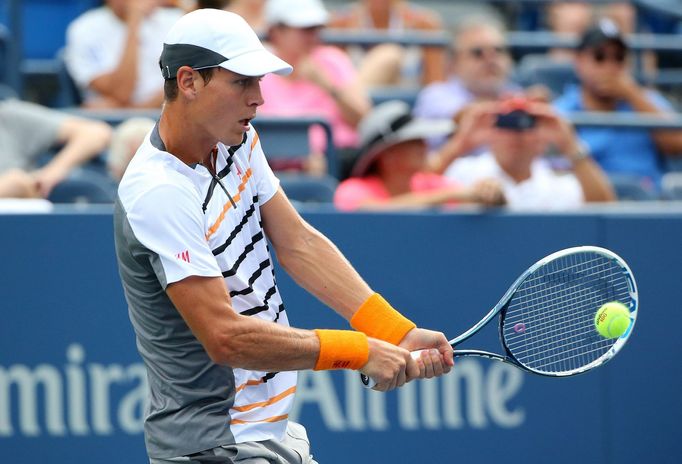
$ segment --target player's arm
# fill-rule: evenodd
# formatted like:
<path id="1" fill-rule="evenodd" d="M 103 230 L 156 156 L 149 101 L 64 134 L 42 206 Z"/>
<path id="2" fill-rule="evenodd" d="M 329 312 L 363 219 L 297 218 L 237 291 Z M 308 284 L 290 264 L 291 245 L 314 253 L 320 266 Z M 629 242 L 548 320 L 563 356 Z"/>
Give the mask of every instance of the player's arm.
<path id="1" fill-rule="evenodd" d="M 307 223 L 296 211 L 280 189 L 261 209 L 265 231 L 273 246 L 280 263 L 297 283 L 349 321 L 354 328 L 371 336 L 403 347 L 411 351 L 419 349 L 433 348 L 438 351 L 425 360 L 426 367 L 420 364 L 420 376 L 438 375 L 449 370 L 452 365 L 452 351 L 443 334 L 418 328 L 396 311 L 384 300 L 372 290 L 333 243 L 321 233 Z"/>
<path id="2" fill-rule="evenodd" d="M 232 308 L 229 294 L 221 277 L 190 276 L 167 286 L 166 291 L 174 305 L 214 362 L 251 370 L 274 371 L 313 369 L 319 370 L 344 368 L 355 369 L 377 380 L 380 390 L 391 390 L 418 376 L 419 370 L 411 360 L 408 351 L 357 332 L 347 331 L 311 331 L 284 326 L 257 318 L 239 315 Z"/>

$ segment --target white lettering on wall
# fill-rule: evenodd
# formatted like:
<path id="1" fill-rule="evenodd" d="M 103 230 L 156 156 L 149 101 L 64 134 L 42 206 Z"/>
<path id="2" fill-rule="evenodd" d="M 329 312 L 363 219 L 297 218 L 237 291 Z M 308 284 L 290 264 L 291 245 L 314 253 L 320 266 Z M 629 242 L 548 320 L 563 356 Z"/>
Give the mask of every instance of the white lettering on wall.
<path id="1" fill-rule="evenodd" d="M 504 364 L 469 359 L 460 361 L 451 373 L 442 378 L 410 383 L 397 390 L 395 407 L 387 405 L 388 395 L 365 389 L 361 384 L 356 371 L 346 371 L 342 374 L 345 388 L 345 409 L 341 406 L 331 378 L 336 374 L 328 371 L 300 372 L 296 401 L 290 416 L 295 421 L 303 410 L 312 407 L 319 411 L 322 420 L 329 429 L 339 431 L 372 430 L 386 430 L 392 427 L 389 417 L 394 413 L 397 417 L 397 427 L 408 430 L 462 429 L 466 428 L 483 429 L 490 427 L 512 428 L 521 426 L 525 420 L 525 412 L 520 406 L 512 407 L 511 403 L 521 391 L 524 373 L 515 368 Z"/>
<path id="2" fill-rule="evenodd" d="M 300 373 L 296 399 L 289 417 L 295 420 L 304 413 L 318 414 L 326 428 L 332 431 L 378 431 L 396 428 L 411 430 L 514 428 L 524 425 L 526 414 L 517 401 L 523 385 L 523 372 L 504 364 L 467 359 L 459 361 L 451 373 L 441 378 L 411 383 L 389 395 L 365 389 L 361 384 L 357 372 L 305 371 Z M 140 363 L 125 365 L 88 362 L 85 348 L 75 343 L 67 347 L 65 355 L 66 361 L 61 367 L 41 362 L 33 367 L 20 364 L 0 367 L 0 437 L 23 436 L 105 436 L 118 433 L 141 434 L 147 403 L 147 378 L 144 366 Z"/>

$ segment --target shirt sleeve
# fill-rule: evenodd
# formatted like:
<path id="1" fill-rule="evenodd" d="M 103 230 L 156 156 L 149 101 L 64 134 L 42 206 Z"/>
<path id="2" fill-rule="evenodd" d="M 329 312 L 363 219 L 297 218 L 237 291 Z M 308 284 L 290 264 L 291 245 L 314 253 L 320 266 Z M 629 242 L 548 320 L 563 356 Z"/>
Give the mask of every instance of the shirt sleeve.
<path id="1" fill-rule="evenodd" d="M 255 129 L 252 126 L 250 130 L 254 135 L 246 142 L 251 144 L 251 150 L 249 156 L 249 163 L 253 178 L 256 185 L 257 194 L 261 205 L 264 204 L 274 196 L 279 187 L 279 181 L 273 172 L 267 161 L 266 157 L 261 146 L 259 137 Z"/>
<path id="2" fill-rule="evenodd" d="M 11 132 L 17 140 L 21 141 L 21 154 L 27 158 L 32 159 L 45 152 L 56 144 L 60 127 L 68 117 L 66 114 L 28 102 L 11 101 L 6 103 L 8 107 L 8 111 L 12 116 L 6 120 L 7 125 L 11 128 Z"/>
<path id="3" fill-rule="evenodd" d="M 152 252 L 151 264 L 163 288 L 170 284 L 191 276 L 213 277 L 222 275 L 205 237 L 204 223 L 201 208 L 201 200 L 196 192 L 188 187 L 169 184 L 157 186 L 139 197 L 127 215 L 131 230 L 135 237 L 144 247 Z"/>
<path id="4" fill-rule="evenodd" d="M 68 27 L 66 35 L 65 63 L 70 75 L 81 89 L 87 88 L 91 81 L 97 77 L 111 71 L 115 65 L 110 44 L 101 38 L 96 30 L 95 23 L 91 24 L 93 18 L 80 18 Z"/>
<path id="5" fill-rule="evenodd" d="M 328 46 L 323 46 L 314 50 L 313 55 L 314 59 L 326 73 L 327 77 L 337 86 L 342 87 L 347 85 L 355 80 L 357 75 L 356 71 L 350 58 L 347 53 L 337 48 Z"/>
<path id="6" fill-rule="evenodd" d="M 379 201 L 386 201 L 388 196 L 376 190 L 378 189 L 365 179 L 351 178 L 342 182 L 337 188 L 334 195 L 334 204 L 336 208 L 342 211 L 352 211 L 358 209 L 362 203 L 368 200 Z"/>

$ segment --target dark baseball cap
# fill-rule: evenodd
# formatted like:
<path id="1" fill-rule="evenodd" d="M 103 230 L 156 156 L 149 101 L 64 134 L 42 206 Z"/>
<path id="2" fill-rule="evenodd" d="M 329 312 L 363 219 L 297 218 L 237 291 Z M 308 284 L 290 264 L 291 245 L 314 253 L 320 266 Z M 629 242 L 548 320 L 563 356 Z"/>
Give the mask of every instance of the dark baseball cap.
<path id="1" fill-rule="evenodd" d="M 623 35 L 615 22 L 609 19 L 603 18 L 591 27 L 583 34 L 578 43 L 578 50 L 583 50 L 597 47 L 607 42 L 612 42 L 617 44 L 626 50 L 628 47 Z"/>

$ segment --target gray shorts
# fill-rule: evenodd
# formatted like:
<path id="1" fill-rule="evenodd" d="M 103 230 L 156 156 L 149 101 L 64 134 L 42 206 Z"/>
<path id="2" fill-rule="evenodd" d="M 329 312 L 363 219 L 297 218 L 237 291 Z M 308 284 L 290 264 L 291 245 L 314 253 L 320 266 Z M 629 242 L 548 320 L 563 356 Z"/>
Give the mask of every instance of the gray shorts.
<path id="1" fill-rule="evenodd" d="M 297 423 L 289 421 L 285 436 L 282 442 L 272 440 L 225 445 L 186 456 L 167 459 L 160 459 L 150 458 L 150 464 L 169 464 L 173 463 L 198 464 L 317 464 L 310 453 L 310 444 L 304 427 Z"/>

